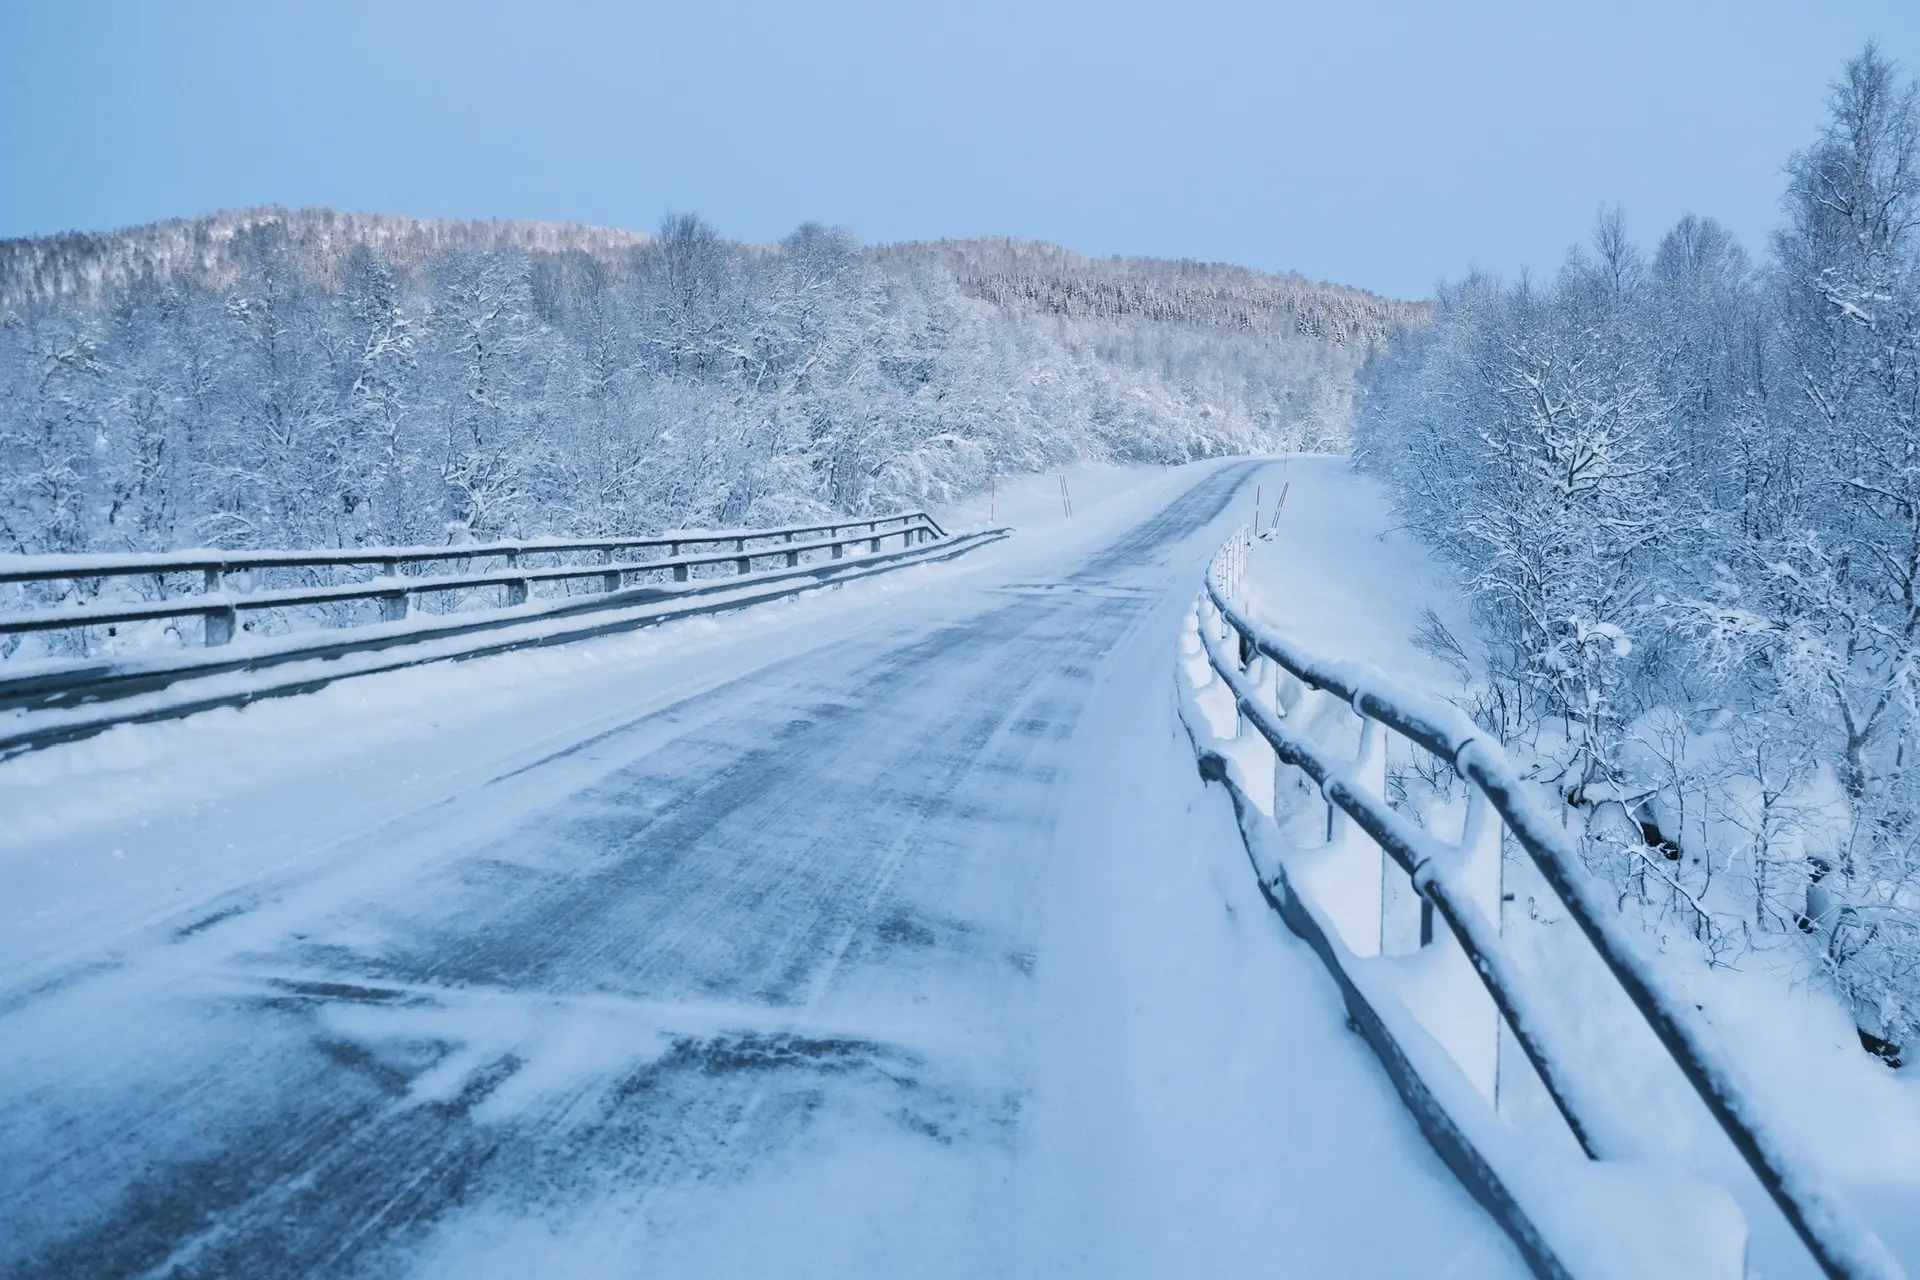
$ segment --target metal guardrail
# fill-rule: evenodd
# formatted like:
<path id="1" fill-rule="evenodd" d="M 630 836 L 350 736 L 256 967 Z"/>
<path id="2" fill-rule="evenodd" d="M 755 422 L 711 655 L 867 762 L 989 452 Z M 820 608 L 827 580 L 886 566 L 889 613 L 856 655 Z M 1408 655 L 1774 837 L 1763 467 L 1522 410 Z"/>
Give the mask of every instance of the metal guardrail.
<path id="1" fill-rule="evenodd" d="M 240 612 L 376 600 L 382 623 L 406 618 L 411 596 L 504 586 L 506 607 L 525 604 L 533 582 L 599 581 L 605 593 L 617 592 L 631 576 L 664 572 L 684 583 L 698 567 L 732 564 L 740 576 L 753 572 L 753 561 L 779 556 L 792 568 L 804 553 L 824 551 L 841 560 L 849 547 L 864 543 L 871 554 L 881 552 L 884 539 L 898 537 L 904 549 L 946 535 L 928 514 L 917 511 L 866 520 L 759 530 L 691 531 L 641 538 L 563 540 L 544 539 L 439 547 L 375 547 L 328 550 L 191 551 L 146 555 L 0 556 L 0 584 L 28 585 L 117 578 L 157 578 L 162 597 L 152 601 L 115 601 L 0 613 L 0 636 L 192 617 L 204 618 L 204 644 L 213 648 L 232 642 Z M 365 582 L 249 592 L 226 591 L 225 575 L 263 570 L 369 565 L 381 573 Z M 499 568 L 434 575 L 402 576 L 401 566 L 500 559 Z M 592 565 L 522 566 L 523 557 L 596 553 L 603 559 Z M 165 596 L 168 576 L 199 575 L 200 593 Z M 665 549 L 658 559 L 614 561 L 615 552 Z M 727 548 L 683 554 L 684 547 Z"/>
<path id="2" fill-rule="evenodd" d="M 1453 706 L 1405 689 L 1364 665 L 1320 658 L 1251 619 L 1236 597 L 1251 541 L 1244 527 L 1215 556 L 1191 621 L 1213 671 L 1230 689 L 1239 713 L 1285 764 L 1298 768 L 1318 785 L 1328 805 L 1350 817 L 1410 878 L 1415 890 L 1445 922 L 1581 1146 L 1591 1158 L 1609 1158 L 1632 1153 L 1624 1129 L 1581 1081 L 1579 1065 L 1544 996 L 1514 963 L 1498 931 L 1459 882 L 1461 852 L 1497 821 L 1528 854 L 1604 964 L 1828 1277 L 1891 1280 L 1905 1273 L 1874 1232 L 1828 1189 L 1812 1164 L 1767 1122 L 1736 1066 L 1713 1041 L 1691 1003 L 1669 988 L 1579 859 L 1576 847 L 1529 794 L 1502 746 Z M 1455 845 L 1435 838 L 1361 783 L 1351 760 L 1338 758 L 1289 726 L 1261 664 L 1269 662 L 1306 686 L 1344 702 L 1362 722 L 1362 758 L 1379 748 L 1374 736 L 1390 731 L 1449 766 L 1469 785 L 1469 807 L 1462 840 Z"/>
<path id="3" fill-rule="evenodd" d="M 93 736 L 117 725 L 159 721 L 313 691 L 339 680 L 442 661 L 472 658 L 599 637 L 687 618 L 724 613 L 904 568 L 950 560 L 1010 534 L 1005 527 L 949 536 L 920 512 L 884 520 L 876 532 L 866 520 L 836 527 L 843 536 L 745 548 L 749 562 L 777 555 L 786 563 L 752 572 L 684 579 L 366 625 L 302 631 L 215 648 L 174 648 L 114 658 L 23 664 L 12 674 L 0 663 L 0 759 Z M 866 542 L 869 553 L 801 559 L 806 550 L 831 550 L 836 543 Z M 738 545 L 720 555 L 693 557 L 694 562 L 741 560 Z M 643 569 L 674 569 L 674 558 L 642 562 Z M 898 537 L 903 545 L 874 551 L 874 541 Z M 565 569 L 564 574 L 611 572 L 605 564 L 585 570 Z M 785 530 L 746 537 L 785 536 Z"/>

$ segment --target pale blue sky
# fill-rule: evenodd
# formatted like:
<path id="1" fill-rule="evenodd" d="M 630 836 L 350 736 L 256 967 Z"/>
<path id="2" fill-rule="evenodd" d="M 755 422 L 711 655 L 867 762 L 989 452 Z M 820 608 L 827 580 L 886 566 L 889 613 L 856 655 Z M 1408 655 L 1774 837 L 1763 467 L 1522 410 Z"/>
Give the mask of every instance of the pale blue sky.
<path id="1" fill-rule="evenodd" d="M 1869 36 L 1908 67 L 1920 68 L 1920 0 L 1417 4 L 1409 0 L 1006 3 L 502 3 L 0 0 L 0 236 L 117 226 L 247 204 L 317 204 L 418 215 L 541 218 L 651 228 L 666 210 L 697 210 L 730 236 L 769 241 L 809 218 L 845 225 L 866 241 L 1001 233 L 1050 239 L 1085 251 L 1223 259 L 1417 296 L 1469 265 L 1552 267 L 1604 202 L 1619 202 L 1644 240 L 1687 210 L 1719 215 L 1757 250 L 1775 221 L 1782 162 L 1818 128 L 1827 82 Z"/>

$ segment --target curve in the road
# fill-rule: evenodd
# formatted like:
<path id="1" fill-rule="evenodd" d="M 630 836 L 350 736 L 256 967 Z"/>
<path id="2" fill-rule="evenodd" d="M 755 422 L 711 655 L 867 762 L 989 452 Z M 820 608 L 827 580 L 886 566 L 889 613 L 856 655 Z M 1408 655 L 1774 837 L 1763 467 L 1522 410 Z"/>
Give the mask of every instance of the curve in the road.
<path id="1" fill-rule="evenodd" d="M 164 948 L 59 988 L 0 1017 L 0 1271 L 12 1275 L 744 1274 L 784 1257 L 792 1273 L 916 1265 L 965 1274 L 1025 1269 L 1019 1167 L 1031 1138 L 1036 968 L 1047 963 L 1047 860 L 1078 724 L 1113 655 L 1188 575 L 1196 533 L 1214 523 L 1250 471 L 1221 467 L 1057 580 L 993 582 L 962 620 L 897 621 L 804 666 L 775 665 L 520 768 L 539 771 L 587 748 L 620 761 L 555 805 L 371 895 L 279 904 L 269 938 L 217 913 Z"/>

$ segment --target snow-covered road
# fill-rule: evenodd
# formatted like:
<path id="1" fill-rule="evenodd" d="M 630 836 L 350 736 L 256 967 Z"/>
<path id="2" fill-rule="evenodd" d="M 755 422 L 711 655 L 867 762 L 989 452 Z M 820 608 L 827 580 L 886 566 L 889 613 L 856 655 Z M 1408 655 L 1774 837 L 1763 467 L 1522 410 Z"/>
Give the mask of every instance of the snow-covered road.
<path id="1" fill-rule="evenodd" d="M 1216 462 L 1151 476 L 1063 521 L 955 562 L 747 613 L 575 646 L 350 681 L 304 699 L 116 732 L 0 766 L 0 1275 L 895 1276 L 1521 1275 L 1517 1256 L 1424 1144 L 1344 1015 L 1329 978 L 1261 903 L 1222 798 L 1201 788 L 1172 707 L 1173 638 L 1207 556 L 1250 506 L 1260 464 Z"/>

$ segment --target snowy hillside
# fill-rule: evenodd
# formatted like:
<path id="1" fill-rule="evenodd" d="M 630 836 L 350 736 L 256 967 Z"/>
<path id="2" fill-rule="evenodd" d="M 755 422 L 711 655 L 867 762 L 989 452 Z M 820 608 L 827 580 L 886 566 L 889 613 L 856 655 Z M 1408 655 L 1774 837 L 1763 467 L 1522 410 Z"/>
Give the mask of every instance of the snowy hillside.
<path id="1" fill-rule="evenodd" d="M 1269 438 L 1290 448 L 1344 449 L 1359 375 L 1369 358 L 1428 322 L 1430 307 L 1291 275 L 1275 275 L 1227 264 L 1142 258 L 1094 258 L 1048 243 L 1000 238 L 886 245 L 875 251 L 892 275 L 930 263 L 951 274 L 963 291 L 1016 315 L 1032 315 L 1058 339 L 1135 373 L 1165 381 L 1205 411 L 1267 425 Z"/>
<path id="2" fill-rule="evenodd" d="M 1006 261 L 953 245 L 864 249 L 843 232 L 805 225 L 774 247 L 729 243 L 696 217 L 670 218 L 656 235 L 542 224 L 423 221 L 322 211 L 255 210 L 120 232 L 0 243 L 0 545 L 15 551 L 148 550 L 189 544 L 313 546 L 763 523 L 957 500 L 1004 476 L 1077 461 L 1163 464 L 1345 439 L 1359 364 L 1421 313 L 1353 290 L 1196 264 L 1096 263 L 1049 249 L 1049 279 L 1119 282 L 1121 304 L 1052 316 L 1009 288 L 1008 263 L 1034 261 L 1032 245 Z"/>
<path id="3" fill-rule="evenodd" d="M 1292 274 L 1276 275 L 1230 264 L 1134 257 L 1093 258 L 1050 243 L 1006 238 L 904 242 L 875 250 L 884 262 L 936 261 L 949 270 L 966 291 L 1000 305 L 1073 319 L 1142 320 L 1216 330 L 1239 330 L 1268 336 L 1282 343 L 1296 337 L 1371 350 L 1426 320 L 1431 308 Z"/>
<path id="4" fill-rule="evenodd" d="M 142 286 L 234 288 L 248 277 L 252 263 L 250 245 L 263 230 L 284 236 L 293 256 L 311 275 L 328 276 L 358 247 L 368 248 L 396 266 L 416 266 L 449 251 L 540 253 L 580 252 L 606 257 L 648 242 L 651 237 L 637 232 L 564 223 L 422 219 L 320 208 L 293 210 L 256 207 L 106 232 L 75 232 L 35 238 L 0 239 L 0 311 L 62 305 L 109 306 Z"/>

